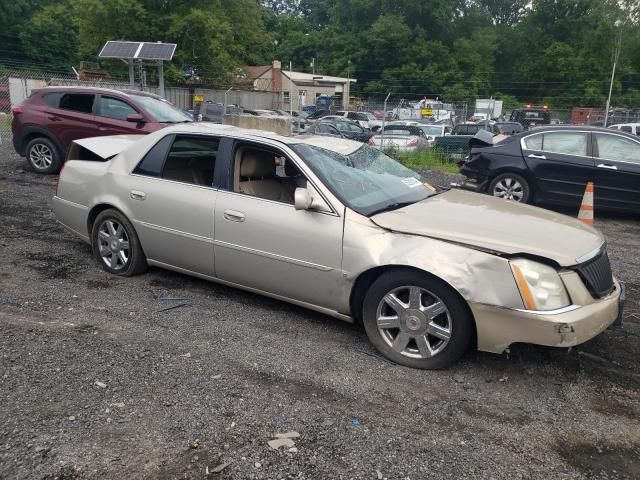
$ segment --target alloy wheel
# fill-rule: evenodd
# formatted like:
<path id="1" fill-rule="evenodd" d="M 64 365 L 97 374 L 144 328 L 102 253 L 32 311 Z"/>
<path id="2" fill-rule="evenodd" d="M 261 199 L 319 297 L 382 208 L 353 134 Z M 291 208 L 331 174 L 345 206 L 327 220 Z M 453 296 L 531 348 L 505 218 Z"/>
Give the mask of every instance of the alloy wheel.
<path id="1" fill-rule="evenodd" d="M 98 231 L 98 243 L 99 253 L 102 260 L 107 266 L 116 271 L 124 269 L 127 265 L 130 259 L 130 243 L 126 230 L 122 224 L 113 219 L 106 219 L 101 224 Z"/>
<path id="2" fill-rule="evenodd" d="M 518 180 L 508 177 L 504 177 L 495 184 L 493 191 L 493 196 L 510 200 L 521 202 L 524 196 L 524 189 L 522 185 Z"/>
<path id="3" fill-rule="evenodd" d="M 31 147 L 29 154 L 29 158 L 33 166 L 40 170 L 44 170 L 50 167 L 53 161 L 53 153 L 50 148 L 46 145 L 41 143 L 36 143 Z"/>
<path id="4" fill-rule="evenodd" d="M 452 333 L 452 323 L 449 311 L 444 302 L 435 294 L 423 288 L 416 286 L 402 286 L 387 293 L 380 302 L 377 309 L 377 324 L 378 330 L 384 342 L 394 350 L 402 355 L 410 358 L 423 359 L 432 357 L 443 351 L 451 339 Z"/>

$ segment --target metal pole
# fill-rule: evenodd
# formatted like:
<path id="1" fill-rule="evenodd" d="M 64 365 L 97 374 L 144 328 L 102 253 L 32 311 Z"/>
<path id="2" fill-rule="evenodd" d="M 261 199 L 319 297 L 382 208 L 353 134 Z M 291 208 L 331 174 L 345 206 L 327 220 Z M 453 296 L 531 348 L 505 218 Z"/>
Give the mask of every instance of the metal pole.
<path id="1" fill-rule="evenodd" d="M 381 142 L 380 149 L 383 150 L 384 142 L 384 133 L 385 121 L 387 113 L 387 102 L 390 96 L 390 91 L 384 101 L 383 112 L 383 116 L 381 130 Z"/>
<path id="2" fill-rule="evenodd" d="M 164 61 L 160 60 L 158 62 L 158 66 L 159 88 L 159 93 L 162 98 L 165 98 L 164 76 L 163 62 Z"/>
<path id="3" fill-rule="evenodd" d="M 131 90 L 135 89 L 135 79 L 134 66 L 133 59 L 128 59 L 129 75 L 129 82 Z"/>
<path id="4" fill-rule="evenodd" d="M 346 102 L 347 103 L 343 102 L 343 107 L 344 109 L 348 109 L 350 104 L 350 66 L 351 62 L 352 61 L 348 60 L 347 75 L 346 94 Z"/>
<path id="5" fill-rule="evenodd" d="M 293 118 L 292 112 L 293 110 L 293 104 L 292 87 L 293 83 L 292 78 L 292 63 L 290 60 L 290 65 L 289 86 L 289 95 L 290 113 L 290 117 Z"/>
<path id="6" fill-rule="evenodd" d="M 229 89 L 225 91 L 224 98 L 223 114 L 222 115 L 224 120 L 224 117 L 227 113 L 227 95 L 233 88 L 234 87 L 230 87 Z M 224 121 L 223 122 L 224 124 Z"/>
<path id="7" fill-rule="evenodd" d="M 617 63 L 619 58 L 620 51 L 622 38 L 622 33 L 623 32 L 619 31 L 614 54 L 614 59 L 611 78 L 609 92 L 606 104 L 605 113 L 604 123 L 603 127 L 607 127 L 612 91 Z M 620 25 L 617 20 L 615 26 L 619 28 Z"/>

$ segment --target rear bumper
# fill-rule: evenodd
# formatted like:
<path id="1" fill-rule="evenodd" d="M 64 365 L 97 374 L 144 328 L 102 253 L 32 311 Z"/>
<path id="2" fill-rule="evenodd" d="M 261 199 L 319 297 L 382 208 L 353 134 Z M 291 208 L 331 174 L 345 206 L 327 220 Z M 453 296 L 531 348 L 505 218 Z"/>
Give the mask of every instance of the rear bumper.
<path id="1" fill-rule="evenodd" d="M 570 347 L 586 342 L 614 324 L 621 324 L 624 301 L 624 287 L 616 281 L 614 291 L 606 297 L 587 305 L 569 307 L 553 312 L 545 313 L 508 309 L 481 304 L 469 304 L 476 321 L 478 340 L 478 350 L 502 354 L 512 343 L 527 343 L 555 347 Z"/>

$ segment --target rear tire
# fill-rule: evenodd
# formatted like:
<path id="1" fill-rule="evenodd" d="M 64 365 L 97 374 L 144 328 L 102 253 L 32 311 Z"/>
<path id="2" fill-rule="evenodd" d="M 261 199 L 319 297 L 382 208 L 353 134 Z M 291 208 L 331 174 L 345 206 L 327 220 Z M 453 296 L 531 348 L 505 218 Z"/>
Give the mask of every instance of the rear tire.
<path id="1" fill-rule="evenodd" d="M 474 330 L 471 316 L 465 303 L 453 289 L 439 279 L 414 271 L 396 271 L 382 274 L 371 286 L 365 296 L 363 307 L 363 321 L 366 333 L 375 348 L 392 361 L 409 367 L 423 369 L 439 369 L 449 366 L 460 358 L 470 345 Z"/>
<path id="2" fill-rule="evenodd" d="M 508 172 L 497 176 L 490 182 L 488 193 L 493 196 L 521 203 L 528 203 L 530 198 L 531 190 L 529 184 L 525 178 L 517 174 Z"/>
<path id="3" fill-rule="evenodd" d="M 31 140 L 27 145 L 25 151 L 27 162 L 31 170 L 37 173 L 48 174 L 58 173 L 62 167 L 61 155 L 52 141 L 45 137 L 38 137 Z"/>
<path id="4" fill-rule="evenodd" d="M 91 238 L 94 257 L 103 269 L 110 273 L 122 276 L 133 276 L 144 272 L 148 267 L 144 253 L 134 228 L 127 218 L 120 211 L 113 209 L 106 209 L 98 215 L 92 227 Z"/>

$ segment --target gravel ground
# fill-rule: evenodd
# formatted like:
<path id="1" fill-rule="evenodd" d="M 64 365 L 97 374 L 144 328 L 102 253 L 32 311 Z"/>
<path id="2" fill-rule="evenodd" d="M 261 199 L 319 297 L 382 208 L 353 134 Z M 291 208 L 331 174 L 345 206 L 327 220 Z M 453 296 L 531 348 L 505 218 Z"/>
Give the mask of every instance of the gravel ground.
<path id="1" fill-rule="evenodd" d="M 446 371 L 418 371 L 389 364 L 375 355 L 362 329 L 287 304 L 158 269 L 133 279 L 110 276 L 95 265 L 88 246 L 67 234 L 55 221 L 49 205 L 57 179 L 28 173 L 4 137 L 0 157 L 0 478 L 23 479 L 121 478 L 264 479 L 519 479 L 640 478 L 640 347 L 640 259 L 637 252 L 640 224 L 637 218 L 599 216 L 595 221 L 609 239 L 613 269 L 629 288 L 625 329 L 607 332 L 571 351 L 515 345 L 510 356 L 470 352 L 457 364 Z M 298 432 L 294 447 L 272 450 L 267 443 L 276 433 Z M 432 174 L 432 183 L 445 185 L 454 177 Z M 164 301 L 162 296 L 190 297 L 186 300 Z"/>

